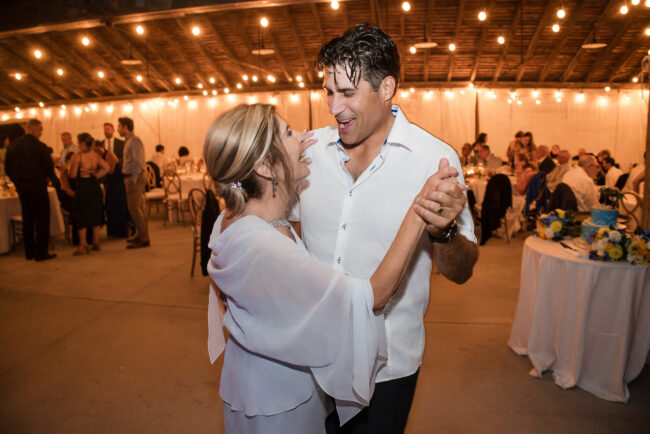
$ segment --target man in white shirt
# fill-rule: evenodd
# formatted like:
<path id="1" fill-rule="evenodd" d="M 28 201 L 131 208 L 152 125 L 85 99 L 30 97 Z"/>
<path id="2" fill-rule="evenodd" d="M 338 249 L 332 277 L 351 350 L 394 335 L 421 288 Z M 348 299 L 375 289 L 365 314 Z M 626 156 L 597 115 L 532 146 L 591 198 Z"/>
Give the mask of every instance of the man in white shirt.
<path id="1" fill-rule="evenodd" d="M 486 144 L 479 144 L 478 147 L 478 161 L 479 165 L 483 165 L 486 169 L 490 169 L 494 170 L 498 169 L 502 166 L 502 162 L 500 158 L 491 153 L 489 146 Z"/>
<path id="2" fill-rule="evenodd" d="M 406 425 L 424 349 L 424 333 L 423 316 L 429 300 L 430 275 L 433 256 L 441 274 L 460 284 L 470 277 L 478 255 L 472 222 L 463 190 L 457 182 L 463 183 L 461 166 L 456 152 L 449 146 L 408 121 L 398 106 L 390 105 L 396 91 L 400 68 L 398 50 L 390 37 L 373 25 L 357 25 L 324 46 L 319 55 L 319 68 L 324 71 L 324 81 L 330 113 L 336 118 L 337 125 L 316 130 L 314 137 L 318 141 L 305 152 L 312 160 L 307 186 L 301 191 L 299 209 L 294 209 L 293 219 L 299 218 L 303 238 L 311 255 L 335 268 L 359 277 L 370 276 L 380 262 L 395 236 L 405 214 L 427 178 L 439 170 L 450 170 L 456 178 L 441 180 L 420 205 L 418 213 L 427 223 L 427 233 L 420 240 L 402 284 L 384 310 L 389 360 L 380 369 L 374 394 L 369 406 L 344 426 L 345 433 L 402 433 Z M 335 411 L 327 421 L 327 433 L 340 432 Z"/>
<path id="3" fill-rule="evenodd" d="M 611 157 L 605 157 L 602 163 L 603 170 L 606 172 L 605 179 L 605 186 L 609 188 L 615 188 L 618 178 L 623 174 L 622 170 L 615 166 L 615 160 Z"/>
<path id="4" fill-rule="evenodd" d="M 151 158 L 151 162 L 153 162 L 158 168 L 161 176 L 169 164 L 169 159 L 165 154 L 165 150 L 164 145 L 158 144 L 155 149 L 155 154 Z"/>
<path id="5" fill-rule="evenodd" d="M 63 145 L 63 149 L 60 153 L 58 161 L 57 166 L 62 167 L 65 165 L 65 158 L 68 153 L 76 153 L 80 151 L 77 145 L 73 143 L 71 134 L 68 132 L 62 132 L 61 135 L 61 141 Z"/>
<path id="6" fill-rule="evenodd" d="M 563 177 L 563 183 L 567 184 L 571 189 L 575 196 L 577 201 L 578 211 L 583 212 L 589 212 L 598 202 L 598 189 L 594 182 L 594 180 L 599 171 L 599 164 L 595 157 L 588 155 L 584 155 L 579 161 L 578 166 L 570 169 Z"/>

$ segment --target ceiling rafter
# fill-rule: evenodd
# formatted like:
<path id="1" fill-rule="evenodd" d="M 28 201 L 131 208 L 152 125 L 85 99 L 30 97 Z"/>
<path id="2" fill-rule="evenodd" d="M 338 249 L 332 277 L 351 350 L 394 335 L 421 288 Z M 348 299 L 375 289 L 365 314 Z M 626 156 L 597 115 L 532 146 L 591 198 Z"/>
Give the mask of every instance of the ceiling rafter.
<path id="1" fill-rule="evenodd" d="M 537 81 L 545 81 L 551 68 L 569 37 L 573 35 L 574 31 L 574 25 L 582 15 L 588 2 L 579 2 L 578 9 L 569 12 L 569 18 L 563 28 L 561 39 L 555 46 L 543 68 Z"/>
<path id="2" fill-rule="evenodd" d="M 377 0 L 369 0 L 370 2 L 371 17 L 371 21 L 374 21 L 380 28 L 384 28 L 383 22 L 380 11 L 379 5 Z"/>
<path id="3" fill-rule="evenodd" d="M 474 57 L 472 71 L 470 75 L 470 81 L 474 81 L 476 77 L 480 57 L 484 48 L 486 38 L 488 30 L 488 22 L 483 22 L 479 42 L 478 52 Z M 495 6 L 496 0 L 491 0 L 488 7 L 488 11 L 493 11 Z"/>
<path id="4" fill-rule="evenodd" d="M 519 67 L 516 78 L 516 82 L 520 82 L 525 71 L 527 62 L 531 59 L 535 52 L 536 47 L 543 30 L 546 26 L 556 7 L 557 0 L 550 0 L 547 4 L 543 14 L 537 26 L 532 39 L 528 45 L 528 48 L 524 57 L 523 61 Z"/>
<path id="5" fill-rule="evenodd" d="M 229 18 L 234 23 L 236 31 L 239 34 L 240 38 L 245 44 L 248 56 L 252 56 L 252 51 L 257 48 L 253 44 L 246 31 L 246 28 L 239 16 L 235 14 L 231 14 Z M 240 62 L 237 57 L 230 51 L 221 37 L 222 44 L 219 44 L 225 49 L 227 49 L 226 54 L 235 62 L 253 69 L 262 75 L 262 79 L 269 85 L 272 85 L 267 76 L 263 73 L 264 71 L 261 66 L 261 55 L 257 57 L 259 65 L 254 65 L 255 59 L 251 58 L 251 63 Z M 260 28 L 258 26 L 258 32 L 261 32 Z M 242 70 L 240 73 L 245 74 Z"/>
<path id="6" fill-rule="evenodd" d="M 514 37 L 516 30 L 520 24 L 522 9 L 522 4 L 523 3 L 519 2 L 513 18 L 512 25 L 509 30 L 507 35 L 505 35 L 505 43 L 498 63 L 495 69 L 495 72 L 492 81 L 497 82 L 501 73 L 504 64 L 509 51 L 510 46 Z"/>
<path id="7" fill-rule="evenodd" d="M 221 35 L 213 21 L 208 17 L 206 17 L 205 23 L 215 39 L 215 41 L 225 56 L 233 62 L 233 66 L 237 71 L 240 76 L 246 73 L 240 65 L 242 62 L 233 53 Z M 249 56 L 252 49 L 252 45 L 241 23 L 233 14 L 232 18 L 236 20 L 235 26 L 239 32 L 242 39 L 247 49 Z"/>
<path id="8" fill-rule="evenodd" d="M 148 56 L 144 56 L 137 48 L 134 43 L 121 33 L 124 30 L 116 28 L 110 30 L 111 37 L 124 47 L 129 47 L 131 53 L 135 59 L 139 60 L 148 66 L 147 71 L 157 78 L 162 87 L 171 92 L 175 87 L 171 83 L 171 79 L 166 78 L 158 72 L 158 68 L 153 67 L 151 60 Z M 108 33 L 108 28 L 104 27 L 104 31 Z M 168 65 L 163 59 L 163 66 Z M 170 77 L 173 70 L 168 71 Z M 146 43 L 151 43 L 151 40 Z"/>
<path id="9" fill-rule="evenodd" d="M 202 46 L 193 38 L 188 38 L 193 46 L 201 55 L 207 62 L 212 69 L 226 87 L 230 87 L 230 81 L 224 71 L 212 60 L 212 56 L 208 55 Z M 178 28 L 184 29 L 185 33 L 189 34 L 190 29 L 185 25 L 178 19 L 176 19 L 176 24 L 180 27 Z M 202 24 L 204 20 L 199 20 L 199 23 Z"/>
<path id="10" fill-rule="evenodd" d="M 291 82 L 294 79 L 289 71 L 287 63 L 285 59 L 280 50 L 279 44 L 278 44 L 272 31 L 268 28 L 268 35 L 270 43 L 275 52 L 275 56 L 278 61 L 287 81 Z"/>
<path id="11" fill-rule="evenodd" d="M 427 5 L 427 16 L 425 24 L 425 42 L 431 42 L 431 28 L 433 20 L 433 14 L 435 7 L 435 0 L 428 0 Z M 424 54 L 423 77 L 423 81 L 428 81 L 429 71 L 429 49 L 425 49 Z"/>
<path id="12" fill-rule="evenodd" d="M 621 70 L 630 59 L 633 56 L 644 46 L 645 38 L 642 36 L 637 39 L 619 59 L 615 65 L 612 68 L 610 77 L 611 77 L 609 81 L 611 81 L 618 77 Z"/>
<path id="13" fill-rule="evenodd" d="M 43 98 L 41 94 L 30 88 L 29 85 L 25 86 L 26 85 L 17 86 L 14 84 L 9 84 L 6 90 L 10 90 L 13 95 L 13 97 L 22 103 L 25 103 L 29 101 L 37 102 L 42 100 L 46 100 L 46 98 Z"/>
<path id="14" fill-rule="evenodd" d="M 347 11 L 347 7 L 345 2 L 340 2 L 339 5 L 339 11 L 343 19 L 343 22 L 344 30 L 347 30 L 350 26 L 349 19 Z"/>
<path id="15" fill-rule="evenodd" d="M 49 79 L 32 66 L 26 61 L 15 51 L 4 43 L 0 43 L 0 53 L 4 53 L 6 57 L 11 59 L 26 73 L 31 76 L 30 85 L 42 98 L 51 100 L 60 97 L 69 98 L 70 94 L 52 83 L 52 80 Z"/>
<path id="16" fill-rule="evenodd" d="M 586 77 L 585 82 L 591 82 L 596 74 L 598 69 L 617 46 L 634 21 L 631 14 L 627 14 L 627 15 L 621 24 L 620 24 L 618 29 L 612 40 L 607 43 L 607 46 L 590 67 Z"/>
<path id="17" fill-rule="evenodd" d="M 30 98 L 21 92 L 11 83 L 4 79 L 0 82 L 0 86 L 3 90 L 3 94 L 0 94 L 0 98 L 8 104 L 6 105 L 19 104 L 23 104 L 27 102 Z"/>
<path id="18" fill-rule="evenodd" d="M 305 51 L 295 25 L 290 25 L 289 28 L 292 34 L 293 39 L 296 43 L 299 55 L 303 63 L 304 69 L 307 75 L 309 83 L 313 83 L 313 76 L 312 72 L 313 68 L 308 61 L 306 56 Z M 289 23 L 294 23 L 294 20 L 291 14 L 289 7 L 285 7 L 280 9 Z"/>
<path id="19" fill-rule="evenodd" d="M 603 19 L 608 15 L 609 11 L 619 4 L 619 0 L 610 0 L 599 16 L 594 22 L 591 26 L 591 28 L 587 35 L 579 47 L 591 41 L 595 34 L 594 29 L 599 26 Z M 578 62 L 580 56 L 583 50 L 582 48 L 578 48 L 562 76 L 561 82 L 567 82 L 571 75 L 574 69 Z"/>
<path id="20" fill-rule="evenodd" d="M 312 14 L 316 22 L 316 27 L 319 33 L 321 42 L 321 45 L 324 45 L 326 43 L 325 34 L 324 34 L 322 22 L 319 14 L 317 6 L 314 2 L 310 4 Z"/>
<path id="21" fill-rule="evenodd" d="M 461 0 L 459 6 L 456 23 L 453 40 L 452 41 L 455 45 L 457 40 L 460 33 L 465 5 L 465 0 Z M 457 46 L 455 51 L 451 52 L 450 56 L 447 77 L 447 82 L 451 81 L 453 75 L 454 63 L 455 58 L 458 48 Z"/>

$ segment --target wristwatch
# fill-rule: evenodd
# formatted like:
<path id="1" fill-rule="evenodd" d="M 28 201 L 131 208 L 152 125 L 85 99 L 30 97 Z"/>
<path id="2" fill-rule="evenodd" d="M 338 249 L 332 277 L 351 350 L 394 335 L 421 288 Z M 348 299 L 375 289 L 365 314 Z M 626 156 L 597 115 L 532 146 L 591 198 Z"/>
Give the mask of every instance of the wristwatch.
<path id="1" fill-rule="evenodd" d="M 451 243 L 455 239 L 457 232 L 457 224 L 455 220 L 448 226 L 446 231 L 442 237 L 433 237 L 429 232 L 428 235 L 430 242 L 435 243 L 439 243 L 444 244 Z"/>

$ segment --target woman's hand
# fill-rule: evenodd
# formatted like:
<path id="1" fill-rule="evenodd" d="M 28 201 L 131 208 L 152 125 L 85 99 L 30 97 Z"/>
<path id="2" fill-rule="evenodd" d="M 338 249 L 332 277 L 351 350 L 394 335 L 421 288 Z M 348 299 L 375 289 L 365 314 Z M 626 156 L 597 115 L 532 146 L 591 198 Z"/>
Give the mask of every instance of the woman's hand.
<path id="1" fill-rule="evenodd" d="M 305 130 L 301 133 L 296 133 L 301 144 L 301 161 L 309 164 L 313 161 L 309 158 L 304 158 L 304 152 L 311 146 L 317 142 L 317 140 L 312 138 L 314 133 L 315 132 Z"/>

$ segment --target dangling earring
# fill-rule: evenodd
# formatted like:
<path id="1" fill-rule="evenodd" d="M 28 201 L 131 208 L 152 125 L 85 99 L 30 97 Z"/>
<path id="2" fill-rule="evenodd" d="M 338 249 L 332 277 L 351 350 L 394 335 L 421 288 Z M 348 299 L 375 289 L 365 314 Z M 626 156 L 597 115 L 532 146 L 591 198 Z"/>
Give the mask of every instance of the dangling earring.
<path id="1" fill-rule="evenodd" d="M 276 178 L 272 178 L 272 195 L 274 199 L 276 196 L 278 182 Z"/>

